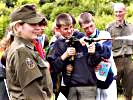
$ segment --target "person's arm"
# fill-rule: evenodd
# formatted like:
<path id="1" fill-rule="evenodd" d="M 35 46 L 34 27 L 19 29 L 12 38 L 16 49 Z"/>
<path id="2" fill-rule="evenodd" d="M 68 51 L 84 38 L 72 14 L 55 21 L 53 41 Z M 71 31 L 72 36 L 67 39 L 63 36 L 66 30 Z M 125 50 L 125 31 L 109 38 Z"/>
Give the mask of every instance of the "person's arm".
<path id="1" fill-rule="evenodd" d="M 68 59 L 68 57 L 69 57 L 76 54 L 76 52 L 75 48 L 71 47 L 67 48 L 67 46 L 66 48 L 64 44 L 59 44 L 58 45 L 56 41 L 54 44 L 50 46 L 47 56 L 47 60 L 48 60 L 51 66 L 54 70 L 56 72 L 60 72 L 64 69 L 64 65 L 65 67 L 67 63 L 66 59 Z M 62 47 L 60 46 L 62 45 Z"/>
<path id="2" fill-rule="evenodd" d="M 36 80 L 34 82 L 33 80 L 30 84 L 23 88 L 23 94 L 28 98 L 26 99 L 37 100 L 43 100 L 48 99 L 48 97 L 46 91 L 42 91 L 42 88 Z"/>
<path id="3" fill-rule="evenodd" d="M 22 48 L 18 50 L 14 53 L 15 57 L 14 55 L 14 60 L 15 72 L 17 73 L 16 78 L 16 80 L 17 78 L 22 89 L 23 94 L 27 97 L 27 99 L 37 100 L 38 99 L 46 99 L 48 98 L 48 94 L 47 94 L 49 90 L 47 86 L 48 84 L 49 86 L 47 79 L 48 77 L 47 76 L 48 66 L 47 68 L 44 64 L 41 66 L 39 66 L 37 61 L 35 60 L 39 59 L 33 56 L 35 55 L 30 54 L 32 53 L 23 48 Z M 41 70 L 43 70 L 43 73 L 44 71 L 46 75 L 44 76 Z M 44 81 L 43 85 L 42 82 L 40 85 L 40 81 L 41 82 Z M 41 61 L 40 64 L 42 64 Z M 37 56 L 39 57 L 39 55 Z M 44 80 L 45 79 L 47 80 Z"/>
<path id="4" fill-rule="evenodd" d="M 58 48 L 59 47 L 57 47 L 53 44 L 51 45 L 50 45 L 48 50 L 46 58 L 47 60 L 50 64 L 51 69 L 55 71 L 56 72 L 58 72 L 62 71 L 63 67 L 65 64 L 65 62 L 61 59 L 61 55 L 63 55 L 59 53 Z"/>
<path id="5" fill-rule="evenodd" d="M 111 50 L 112 50 L 112 41 L 111 40 L 102 40 L 98 42 L 99 46 L 97 46 L 96 50 L 97 52 L 100 53 L 103 58 L 103 59 L 107 59 L 110 58 L 111 55 Z M 98 38 L 105 38 L 106 39 L 107 38 L 108 39 L 108 38 L 111 38 L 111 36 L 110 33 L 106 31 L 100 31 L 100 34 L 99 35 Z M 101 48 L 100 50 L 99 48 Z M 100 47 L 101 46 L 101 47 Z"/>
<path id="6" fill-rule="evenodd" d="M 109 32 L 107 31 L 100 31 L 100 33 L 98 37 L 99 38 L 103 38 L 108 40 L 102 40 L 97 43 L 99 43 L 103 45 L 105 45 L 109 47 L 111 51 L 112 49 L 112 40 L 110 40 L 111 38 L 111 36 Z"/>
<path id="7" fill-rule="evenodd" d="M 92 66 L 96 67 L 102 60 L 102 59 L 106 59 L 110 58 L 111 54 L 110 48 L 108 46 L 99 44 L 100 43 L 96 43 L 95 46 L 95 52 L 93 53 L 89 53 L 88 56 L 88 63 L 91 67 Z"/>
<path id="8" fill-rule="evenodd" d="M 109 47 L 106 45 L 102 45 L 98 43 L 96 43 L 96 52 L 95 53 L 96 55 L 101 57 L 105 59 L 109 59 L 111 55 L 111 51 Z"/>

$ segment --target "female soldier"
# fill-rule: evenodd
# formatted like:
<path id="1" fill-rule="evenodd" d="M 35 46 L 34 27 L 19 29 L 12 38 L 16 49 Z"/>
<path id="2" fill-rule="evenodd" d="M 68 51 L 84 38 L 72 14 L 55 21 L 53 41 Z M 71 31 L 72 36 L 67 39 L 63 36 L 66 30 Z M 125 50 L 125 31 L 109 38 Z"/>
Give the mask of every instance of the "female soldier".
<path id="1" fill-rule="evenodd" d="M 40 23 L 45 24 L 46 21 L 44 17 L 43 17 L 38 14 L 37 13 L 34 5 L 28 4 L 27 5 L 21 6 L 22 7 L 16 9 L 11 15 L 11 24 L 13 31 L 15 35 L 14 40 L 10 47 L 8 51 L 6 62 L 6 68 L 7 74 L 6 72 L 7 78 L 7 84 L 10 96 L 12 100 L 22 100 L 20 99 L 27 100 L 49 100 L 52 96 L 52 84 L 50 75 L 48 67 L 49 67 L 49 63 L 43 60 L 39 55 L 37 51 L 35 51 L 34 46 L 32 42 L 33 39 L 37 38 L 38 28 L 40 28 Z"/>

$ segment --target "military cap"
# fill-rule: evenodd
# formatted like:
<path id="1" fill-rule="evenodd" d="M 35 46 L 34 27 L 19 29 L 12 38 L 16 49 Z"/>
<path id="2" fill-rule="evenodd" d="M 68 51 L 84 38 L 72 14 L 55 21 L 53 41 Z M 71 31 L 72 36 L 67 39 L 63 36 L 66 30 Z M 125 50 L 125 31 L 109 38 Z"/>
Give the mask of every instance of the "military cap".
<path id="1" fill-rule="evenodd" d="M 31 4 L 28 4 L 24 5 L 20 7 L 13 11 L 13 14 L 12 12 L 10 16 L 11 18 L 11 22 L 19 21 L 20 20 L 26 23 L 32 24 L 37 23 L 44 21 L 46 21 L 45 17 L 44 16 L 40 16 L 40 14 L 38 14 L 36 10 L 35 5 Z"/>

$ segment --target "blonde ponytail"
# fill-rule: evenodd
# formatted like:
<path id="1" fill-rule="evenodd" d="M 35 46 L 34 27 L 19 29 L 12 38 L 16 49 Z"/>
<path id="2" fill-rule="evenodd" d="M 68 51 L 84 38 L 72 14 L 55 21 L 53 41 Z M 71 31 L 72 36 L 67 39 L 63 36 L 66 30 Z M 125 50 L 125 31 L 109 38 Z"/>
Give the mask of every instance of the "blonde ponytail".
<path id="1" fill-rule="evenodd" d="M 19 20 L 11 23 L 10 22 L 10 27 L 11 27 L 14 34 L 14 35 L 19 36 L 22 34 L 16 29 L 16 24 L 21 23 L 23 22 L 20 20 Z"/>

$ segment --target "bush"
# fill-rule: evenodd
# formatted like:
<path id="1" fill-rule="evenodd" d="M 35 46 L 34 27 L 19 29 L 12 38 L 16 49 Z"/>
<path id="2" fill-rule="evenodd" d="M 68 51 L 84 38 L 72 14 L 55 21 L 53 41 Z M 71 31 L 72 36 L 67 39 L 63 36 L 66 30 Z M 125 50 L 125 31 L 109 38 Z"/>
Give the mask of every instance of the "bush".
<path id="1" fill-rule="evenodd" d="M 101 30 L 104 30 L 107 24 L 109 24 L 113 19 L 113 17 L 111 16 L 105 15 L 101 15 L 103 16 L 95 16 L 94 18 L 96 25 L 97 28 Z"/>
<path id="2" fill-rule="evenodd" d="M 39 6 L 39 0 L 17 0 L 15 7 L 17 6 L 17 7 L 21 5 L 27 4 L 31 4 L 29 3 L 34 4 L 38 4 Z"/>
<path id="3" fill-rule="evenodd" d="M 53 27 L 53 23 L 54 22 L 50 21 L 49 20 L 48 25 L 45 29 L 45 34 L 47 34 L 50 40 L 50 38 L 51 38 L 53 34 L 52 33 Z"/>
<path id="4" fill-rule="evenodd" d="M 69 13 L 72 8 L 67 6 L 58 6 L 58 7 L 53 9 L 51 14 L 50 15 L 50 16 L 51 19 L 49 20 L 54 21 L 57 15 L 61 13 Z"/>
<path id="5" fill-rule="evenodd" d="M 133 4 L 129 4 L 131 5 L 127 7 L 127 13 L 128 11 L 127 16 L 127 17 L 131 17 L 133 13 Z"/>
<path id="6" fill-rule="evenodd" d="M 107 4 L 108 5 L 101 5 L 98 9 L 96 13 L 97 16 L 106 15 L 112 15 L 113 14 L 113 10 L 111 5 Z"/>
<path id="7" fill-rule="evenodd" d="M 12 8 L 10 9 L 6 8 L 6 5 L 4 3 L 0 3 L 0 38 L 2 38 L 5 32 L 7 25 L 8 27 L 9 19 L 9 15 L 12 10 Z"/>
<path id="8" fill-rule="evenodd" d="M 9 21 L 9 17 L 2 15 L 0 18 L 0 38 L 2 38 L 4 36 L 6 28 L 7 28 Z"/>
<path id="9" fill-rule="evenodd" d="M 51 14 L 53 9 L 56 7 L 55 3 L 47 3 L 43 5 L 40 10 L 46 17 L 49 21 L 50 19 L 50 14 Z"/>
<path id="10" fill-rule="evenodd" d="M 70 10 L 70 14 L 71 13 L 76 16 L 79 16 L 80 13 L 85 12 L 91 12 L 93 15 L 94 13 L 93 9 L 91 9 L 87 7 L 77 6 L 79 7 L 75 7 Z"/>

